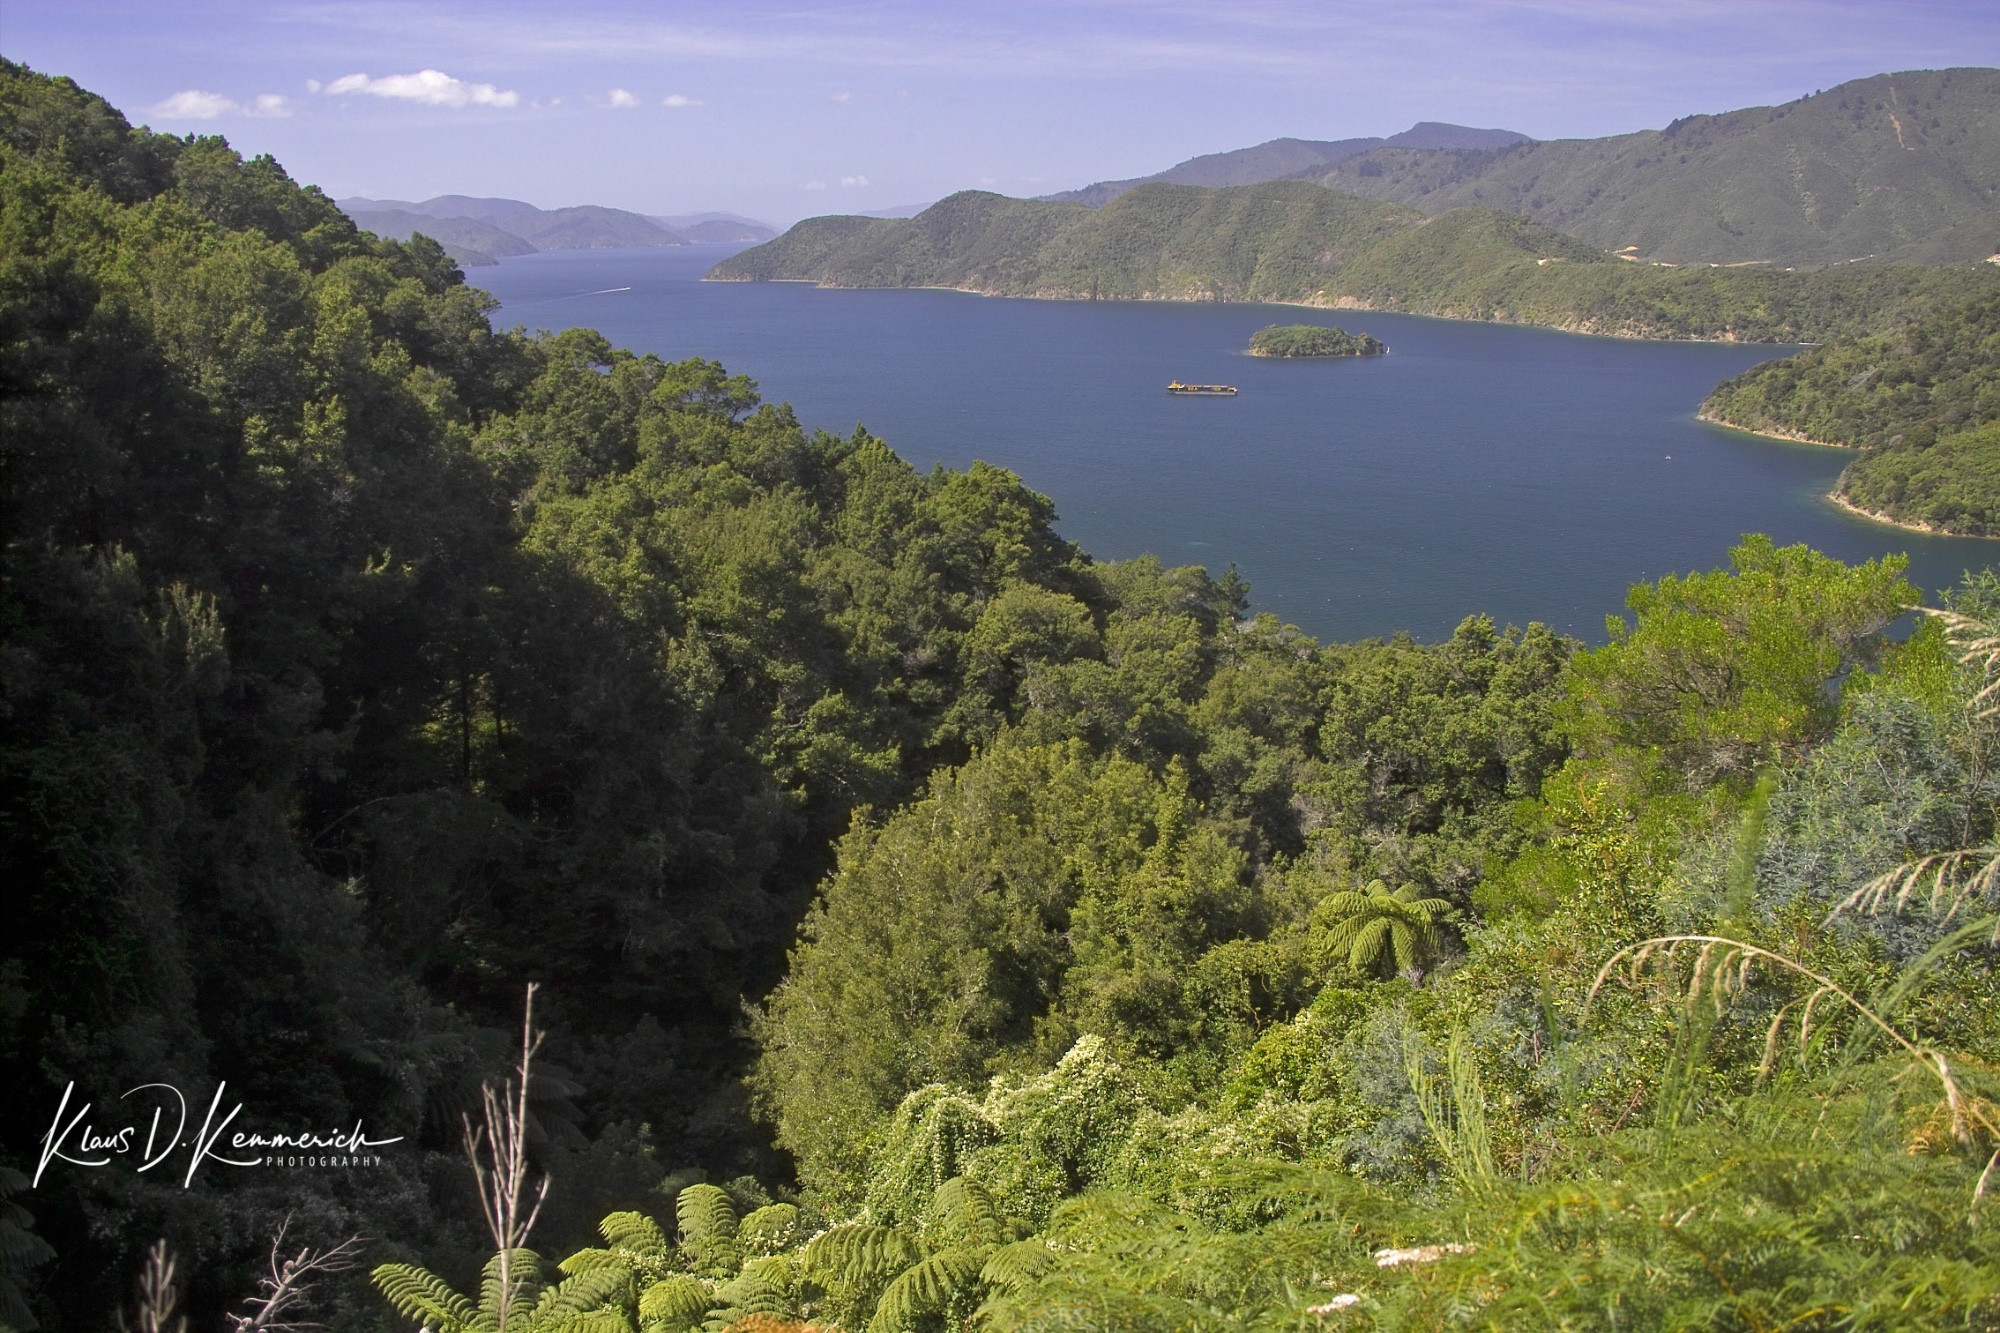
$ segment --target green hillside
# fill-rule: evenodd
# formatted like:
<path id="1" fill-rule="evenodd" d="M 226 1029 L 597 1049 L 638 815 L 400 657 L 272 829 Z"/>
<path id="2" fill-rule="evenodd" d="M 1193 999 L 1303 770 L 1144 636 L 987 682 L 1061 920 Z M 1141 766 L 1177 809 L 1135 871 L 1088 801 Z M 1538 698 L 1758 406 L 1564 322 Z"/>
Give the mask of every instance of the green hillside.
<path id="1" fill-rule="evenodd" d="M 803 221 L 776 240 L 729 258 L 709 272 L 712 280 L 807 280 L 834 287 L 947 287 L 1000 295 L 1064 298 L 1273 301 L 1527 323 L 1627 336 L 1788 341 L 1899 327 L 1907 307 L 1927 308 L 1948 293 L 2000 289 L 2000 269 L 1861 266 L 1797 273 L 1627 263 L 1530 219 L 1489 208 L 1462 208 L 1431 217 L 1409 207 L 1337 194 L 1300 181 L 1211 189 L 1154 183 L 1134 189 L 1098 209 L 969 191 L 949 197 L 913 219 L 816 218 Z"/>
<path id="2" fill-rule="evenodd" d="M 1990 1330 L 2000 1305 L 2000 997 L 1993 697 L 2000 577 L 1969 577 L 1904 644 L 1883 633 L 1918 601 L 1899 556 L 1857 565 L 1747 535 L 1719 568 L 1636 585 L 1598 648 L 1469 615 L 1446 641 L 1321 644 L 1253 607 L 1244 581 L 1147 559 L 1099 564 L 1056 533 L 1054 505 L 996 466 L 919 471 L 867 432 L 814 433 L 715 362 L 634 355 L 595 332 L 508 333 L 435 242 L 373 238 L 270 158 L 141 130 L 77 86 L 0 61 L 0 625 L 0 883 L 0 1326 L 29 1330 L 332 1328 L 345 1333 L 832 1333 L 1544 1329 Z M 1048 273 L 1106 249 L 1137 282 L 1221 200 L 1194 198 L 1189 218 L 1139 210 L 1107 238 L 1052 219 Z M 866 230 L 882 263 L 997 262 L 976 199 L 929 221 L 906 252 Z M 1397 230 L 1380 263 L 1507 253 L 1532 222 Z M 1241 218 L 1243 249 L 1184 249 L 1179 261 L 1258 282 L 1260 254 L 1318 263 L 1310 228 L 1279 248 Z M 148 1110 L 182 1091 L 215 1122 L 151 1158 Z M 528 1178 L 501 1168 L 493 1239 L 469 1185 L 522 1142 Z M 244 1161 L 251 1133 L 311 1151 Z M 318 1146 L 366 1130 L 370 1161 Z M 310 1280 L 310 1300 L 276 1307 L 273 1286 Z"/>
<path id="3" fill-rule="evenodd" d="M 1527 140 L 1526 136 L 1504 130 L 1478 129 L 1435 122 L 1421 122 L 1410 129 L 1384 139 L 1371 137 L 1324 141 L 1278 138 L 1249 148 L 1196 156 L 1161 172 L 1138 178 L 1097 182 L 1080 189 L 1041 197 L 1048 200 L 1099 206 L 1140 185 L 1156 182 L 1213 187 L 1251 184 L 1307 175 L 1374 148 L 1386 146 L 1431 149 L 1492 149 Z"/>
<path id="4" fill-rule="evenodd" d="M 1679 263 L 1827 264 L 1862 258 L 1924 262 L 1976 261 L 2000 249 L 2000 69 L 1965 68 L 1888 74 L 1852 82 L 1784 105 L 1686 117 L 1663 129 L 1600 139 L 1539 142 L 1474 153 L 1384 146 L 1312 173 L 1310 178 L 1329 188 L 1440 212 L 1472 204 L 1516 212 L 1601 247 Z"/>
<path id="5" fill-rule="evenodd" d="M 1705 418 L 1752 431 L 1867 450 L 1842 476 L 1838 493 L 1852 504 L 1895 521 L 1963 533 L 2000 536 L 2000 394 L 2000 297 L 1950 302 L 1890 334 L 1843 338 L 1784 360 L 1763 364 L 1719 386 L 1701 409 Z"/>

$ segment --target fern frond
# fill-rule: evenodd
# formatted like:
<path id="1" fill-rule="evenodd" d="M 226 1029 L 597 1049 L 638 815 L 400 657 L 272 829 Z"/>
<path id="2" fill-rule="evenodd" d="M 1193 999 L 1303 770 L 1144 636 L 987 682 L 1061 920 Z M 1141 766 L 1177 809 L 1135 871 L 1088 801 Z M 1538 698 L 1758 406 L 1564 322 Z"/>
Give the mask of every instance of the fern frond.
<path id="1" fill-rule="evenodd" d="M 508 1280 L 513 1289 L 507 1307 L 507 1322 L 512 1325 L 517 1319 L 527 1321 L 543 1289 L 539 1255 L 533 1250 L 521 1248 L 508 1252 L 510 1267 Z M 502 1252 L 497 1252 L 487 1261 L 482 1274 L 480 1314 L 489 1324 L 497 1324 L 502 1299 L 500 1271 Z"/>
<path id="2" fill-rule="evenodd" d="M 913 1238 L 896 1229 L 863 1223 L 854 1223 L 835 1227 L 817 1237 L 805 1248 L 804 1261 L 807 1271 L 839 1281 L 859 1284 L 887 1274 L 900 1272 L 923 1258 L 926 1252 Z"/>
<path id="3" fill-rule="evenodd" d="M 440 1277 L 419 1266 L 399 1263 L 385 1263 L 372 1270 L 371 1279 L 400 1315 L 433 1329 L 433 1333 L 474 1333 L 483 1328 L 491 1328 L 491 1323 L 481 1323 L 479 1313 L 468 1299 L 456 1292 Z"/>
<path id="4" fill-rule="evenodd" d="M 870 1333 L 902 1333 L 921 1315 L 944 1311 L 954 1297 L 971 1294 L 982 1268 L 982 1251 L 959 1249 L 937 1253 L 907 1270 L 884 1290 L 868 1327 Z"/>
<path id="5" fill-rule="evenodd" d="M 596 1268 L 575 1274 L 543 1292 L 536 1308 L 537 1319 L 559 1318 L 596 1311 L 608 1306 L 622 1308 L 631 1304 L 635 1298 L 630 1270 L 622 1266 Z"/>
<path id="6" fill-rule="evenodd" d="M 955 1176 L 941 1184 L 933 1196 L 933 1207 L 948 1236 L 975 1244 L 994 1245 L 1002 1241 L 1003 1223 L 990 1193 L 976 1182 Z"/>
<path id="7" fill-rule="evenodd" d="M 704 1183 L 689 1186 L 681 1191 L 676 1200 L 676 1222 L 684 1240 L 699 1243 L 732 1238 L 737 1234 L 738 1222 L 737 1213 L 727 1193 L 716 1186 Z"/>
<path id="8" fill-rule="evenodd" d="M 1058 1263 L 1058 1257 L 1048 1244 L 1040 1240 L 1024 1240 L 1001 1246 L 989 1256 L 979 1272 L 980 1281 L 992 1287 L 1009 1290 L 1032 1285 L 1054 1270 Z"/>
<path id="9" fill-rule="evenodd" d="M 654 1283 L 639 1298 L 638 1309 L 647 1333 L 689 1333 L 717 1303 L 710 1289 L 696 1278 L 684 1276 L 673 1276 Z"/>
<path id="10" fill-rule="evenodd" d="M 564 1273 L 572 1275 L 604 1268 L 629 1269 L 629 1262 L 626 1257 L 609 1250 L 597 1248 L 586 1248 L 561 1260 L 558 1266 Z"/>
<path id="11" fill-rule="evenodd" d="M 670 1251 L 670 1242 L 656 1222 L 645 1214 L 634 1211 L 621 1211 L 608 1214 L 599 1224 L 600 1233 L 611 1248 L 630 1252 L 643 1259 L 663 1259 Z"/>

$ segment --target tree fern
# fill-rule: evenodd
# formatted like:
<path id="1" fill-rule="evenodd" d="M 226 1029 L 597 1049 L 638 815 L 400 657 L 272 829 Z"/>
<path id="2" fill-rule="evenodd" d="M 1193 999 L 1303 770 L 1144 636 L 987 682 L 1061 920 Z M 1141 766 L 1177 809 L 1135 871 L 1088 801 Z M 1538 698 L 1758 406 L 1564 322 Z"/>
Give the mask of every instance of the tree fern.
<path id="1" fill-rule="evenodd" d="M 1372 972 L 1388 961 L 1401 972 L 1420 974 L 1441 948 L 1440 920 L 1451 904 L 1444 898 L 1419 898 L 1417 886 L 1408 883 L 1392 893 L 1381 880 L 1374 880 L 1361 891 L 1343 891 L 1328 896 L 1316 913 L 1328 926 L 1321 945 L 1333 957 L 1344 955 L 1346 964 L 1355 971 Z"/>
<path id="2" fill-rule="evenodd" d="M 868 1327 L 870 1333 L 901 1333 L 922 1315 L 944 1313 L 953 1302 L 968 1299 L 975 1289 L 988 1252 L 986 1247 L 946 1250 L 929 1256 L 902 1273 L 883 1291 Z"/>
<path id="3" fill-rule="evenodd" d="M 684 1242 L 702 1243 L 735 1238 L 739 1221 L 736 1210 L 727 1193 L 719 1187 L 705 1183 L 688 1186 L 679 1193 L 676 1203 L 676 1220 Z"/>
<path id="4" fill-rule="evenodd" d="M 600 1221 L 599 1229 L 609 1247 L 646 1260 L 664 1259 L 670 1255 L 671 1243 L 652 1218 L 636 1211 L 613 1212 Z"/>
<path id="5" fill-rule="evenodd" d="M 695 1277 L 676 1275 L 654 1283 L 639 1297 L 638 1308 L 642 1333 L 687 1333 L 699 1326 L 707 1312 L 716 1306 L 715 1297 L 708 1286 Z"/>
<path id="6" fill-rule="evenodd" d="M 498 1328 L 501 1303 L 507 1296 L 506 1321 L 511 1328 L 530 1318 L 543 1289 L 540 1273 L 540 1257 L 533 1250 L 518 1248 L 508 1252 L 497 1252 L 487 1262 L 482 1272 L 480 1311 L 482 1317 Z M 512 1292 L 503 1293 L 502 1270 L 507 1272 L 506 1284 L 512 1287 Z"/>
<path id="7" fill-rule="evenodd" d="M 419 1266 L 399 1263 L 385 1263 L 372 1270 L 371 1278 L 398 1313 L 439 1333 L 478 1333 L 493 1326 L 489 1322 L 482 1322 L 479 1312 L 470 1301 L 455 1291 L 440 1277 Z"/>
<path id="8" fill-rule="evenodd" d="M 902 1230 L 863 1223 L 853 1223 L 835 1227 L 817 1237 L 805 1248 L 804 1261 L 808 1272 L 835 1281 L 860 1284 L 903 1270 L 924 1257 L 926 1250 L 916 1238 Z"/>

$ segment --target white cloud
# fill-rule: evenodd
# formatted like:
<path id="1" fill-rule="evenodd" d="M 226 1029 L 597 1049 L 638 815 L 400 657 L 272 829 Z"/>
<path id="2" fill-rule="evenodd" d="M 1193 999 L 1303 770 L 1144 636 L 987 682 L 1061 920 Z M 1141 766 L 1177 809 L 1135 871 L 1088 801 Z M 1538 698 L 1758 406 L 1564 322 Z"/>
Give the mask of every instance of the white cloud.
<path id="1" fill-rule="evenodd" d="M 679 108 L 704 105 L 701 100 L 692 98 L 680 93 L 674 93 L 663 99 L 661 105 L 674 108 Z"/>
<path id="2" fill-rule="evenodd" d="M 632 108 L 640 105 L 640 99 L 630 92 L 621 88 L 612 88 L 608 95 L 609 105 L 614 108 Z"/>
<path id="3" fill-rule="evenodd" d="M 177 92 L 151 108 L 152 114 L 172 119 L 189 120 L 209 120 L 240 111 L 241 107 L 234 100 L 217 93 L 191 89 Z"/>
<path id="4" fill-rule="evenodd" d="M 245 114 L 255 117 L 266 118 L 284 118 L 293 115 L 293 109 L 288 99 L 279 94 L 260 94 L 250 105 L 244 108 Z"/>
<path id="5" fill-rule="evenodd" d="M 425 69 L 415 73 L 372 78 L 364 73 L 350 74 L 326 84 L 323 91 L 329 95 L 343 95 L 356 92 L 381 97 L 414 101 L 429 105 L 455 107 L 470 105 L 513 107 L 519 103 L 519 94 L 511 90 L 500 90 L 490 83 L 467 83 L 435 69 Z"/>
<path id="6" fill-rule="evenodd" d="M 854 95 L 851 91 L 843 90 L 830 95 L 829 100 L 837 104 L 847 104 L 853 101 Z"/>
<path id="7" fill-rule="evenodd" d="M 809 191 L 816 191 L 825 190 L 827 186 L 826 182 L 818 180 L 814 180 L 805 183 L 802 188 Z"/>
<path id="8" fill-rule="evenodd" d="M 869 184 L 868 178 L 864 175 L 843 176 L 840 182 L 843 187 L 863 187 Z"/>

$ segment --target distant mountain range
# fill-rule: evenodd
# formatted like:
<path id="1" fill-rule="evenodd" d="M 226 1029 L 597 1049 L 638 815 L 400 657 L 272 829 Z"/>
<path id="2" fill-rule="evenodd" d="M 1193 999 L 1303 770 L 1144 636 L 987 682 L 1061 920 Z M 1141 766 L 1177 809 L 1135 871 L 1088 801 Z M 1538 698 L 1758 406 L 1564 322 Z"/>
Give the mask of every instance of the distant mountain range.
<path id="1" fill-rule="evenodd" d="M 1275 140 L 1246 149 L 1197 157 L 1151 177 L 1101 183 L 1045 198 L 1099 206 L 1142 183 L 1157 182 L 1217 187 L 1301 178 L 1340 192 L 1404 204 L 1435 214 L 1460 206 L 1485 206 L 1522 214 L 1607 250 L 1676 263 L 1813 265 L 1861 260 L 1943 264 L 1980 259 L 2000 249 L 2000 69 L 1961 68 L 1877 75 L 1778 106 L 1685 117 L 1661 129 L 1603 138 L 1538 142 L 1512 132 L 1423 123 L 1389 139 Z"/>
<path id="2" fill-rule="evenodd" d="M 446 195 L 419 202 L 351 197 L 335 202 L 358 226 L 383 236 L 402 240 L 419 231 L 438 241 L 461 266 L 489 265 L 504 257 L 541 251 L 667 247 L 703 242 L 761 242 L 778 235 L 774 228 L 739 215 L 715 212 L 676 216 L 650 216 L 594 205 L 544 210 L 520 200 Z"/>
<path id="3" fill-rule="evenodd" d="M 1096 208 L 1137 186 L 1157 182 L 1208 187 L 1244 185 L 1305 175 L 1379 148 L 1396 147 L 1418 150 L 1472 151 L 1494 149 L 1533 142 L 1528 136 L 1502 129 L 1477 129 L 1438 122 L 1421 122 L 1410 129 L 1389 137 L 1367 137 L 1325 141 L 1279 138 L 1249 148 L 1194 157 L 1162 172 L 1140 178 L 1096 183 L 1079 189 L 1040 197 L 1047 201 L 1080 203 Z"/>
<path id="4" fill-rule="evenodd" d="M 1522 214 L 1596 245 L 1676 262 L 1822 264 L 1862 259 L 1924 263 L 1978 260 L 2000 250 L 2000 69 L 1965 68 L 1889 74 L 1858 80 L 1782 105 L 1687 117 L 1664 128 L 1601 139 L 1529 142 L 1469 153 L 1383 146 L 1301 175 L 1333 190 L 1416 206 L 1433 213 L 1464 205 L 1484 205 Z"/>
<path id="5" fill-rule="evenodd" d="M 1772 341 L 1820 340 L 1844 332 L 1886 332 L 1949 294 L 2000 293 L 2000 266 L 1832 265 L 1805 272 L 1630 262 L 1531 219 L 1488 207 L 1462 207 L 1432 216 L 1410 206 L 1340 194 L 1299 179 L 1217 189 L 1149 182 L 1098 208 L 970 191 L 948 197 L 912 220 L 826 217 L 805 220 L 773 242 L 739 252 L 711 269 L 711 280 L 814 281 L 829 287 L 941 287 L 1001 295 L 1072 299 L 1286 302 L 1342 309 L 1391 310 L 1466 319 L 1512 321 L 1624 336 Z"/>

